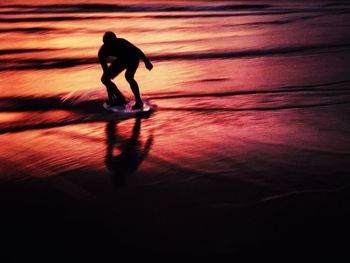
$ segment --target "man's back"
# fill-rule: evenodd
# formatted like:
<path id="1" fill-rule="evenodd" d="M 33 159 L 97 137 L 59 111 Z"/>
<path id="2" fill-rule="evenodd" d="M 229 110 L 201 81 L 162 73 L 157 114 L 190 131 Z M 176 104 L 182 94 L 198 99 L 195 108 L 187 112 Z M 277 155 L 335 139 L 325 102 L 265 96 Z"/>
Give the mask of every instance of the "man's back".
<path id="1" fill-rule="evenodd" d="M 138 58 L 138 48 L 137 48 L 132 44 L 128 41 L 122 38 L 117 38 L 113 44 L 112 45 L 108 45 L 104 44 L 101 48 L 101 52 L 107 57 L 110 56 L 114 56 L 118 58 L 119 59 L 125 60 Z"/>

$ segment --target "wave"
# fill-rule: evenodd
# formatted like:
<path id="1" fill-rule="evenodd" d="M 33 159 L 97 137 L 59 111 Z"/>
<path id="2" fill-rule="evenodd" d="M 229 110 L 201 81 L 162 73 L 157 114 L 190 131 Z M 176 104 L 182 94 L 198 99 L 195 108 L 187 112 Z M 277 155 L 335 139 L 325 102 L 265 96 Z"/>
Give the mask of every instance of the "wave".
<path id="1" fill-rule="evenodd" d="M 90 65 L 98 63 L 98 59 L 96 58 L 54 58 L 50 59 L 21 59 L 14 61 L 10 59 L 6 59 L 0 60 L 1 65 L 0 66 L 0 71 L 15 70 L 34 70 L 59 69 L 68 68 L 85 65 Z"/>
<path id="2" fill-rule="evenodd" d="M 28 96 L 0 97 L 0 112 L 14 112 L 37 111 L 64 110 L 67 110 L 83 112 L 95 113 L 99 113 L 103 112 L 100 110 L 105 96 L 105 91 L 101 89 L 90 91 L 73 92 L 66 94 L 60 94 L 53 96 Z"/>
<path id="3" fill-rule="evenodd" d="M 326 7 L 337 7 L 350 6 L 350 3 L 344 1 L 342 2 L 327 3 L 322 6 Z"/>
<path id="4" fill-rule="evenodd" d="M 1 49 L 0 51 L 0 55 L 20 54 L 27 53 L 45 52 L 50 51 L 56 51 L 60 49 L 58 49 L 42 48 L 29 48 L 31 49 L 25 48 L 27 49 Z"/>
<path id="5" fill-rule="evenodd" d="M 10 28 L 2 28 L 0 29 L 0 33 L 9 33 L 13 32 L 28 33 L 36 33 L 49 32 L 57 30 L 55 28 L 45 27 L 18 27 L 16 28 L 12 27 Z"/>
<path id="6" fill-rule="evenodd" d="M 346 104 L 350 104 L 350 100 L 347 100 L 349 93 L 348 85 L 350 80 L 345 80 L 300 86 L 284 86 L 275 88 L 268 90 L 239 90 L 228 92 L 202 93 L 174 93 L 143 94 L 143 95 L 156 104 L 158 100 L 171 99 L 183 99 L 183 106 L 174 107 L 162 106 L 158 105 L 158 110 L 163 111 L 206 112 L 226 112 L 267 111 L 276 111 L 292 109 L 301 109 L 315 107 L 333 106 Z M 120 121 L 128 118 L 131 116 L 114 113 L 107 113 L 101 105 L 106 98 L 105 89 L 94 89 L 89 91 L 78 91 L 66 94 L 60 94 L 52 96 L 14 96 L 0 97 L 0 112 L 13 113 L 17 112 L 21 113 L 18 120 L 0 124 L 0 134 L 30 130 L 43 129 L 86 123 L 114 121 Z M 256 105 L 248 107 L 230 107 L 230 105 L 217 106 L 216 97 L 252 96 L 262 94 L 276 94 L 280 93 L 293 95 L 301 92 L 312 92 L 313 96 L 316 100 L 312 102 L 309 100 L 290 103 L 287 95 L 288 100 L 277 105 L 269 105 L 256 101 Z M 208 97 L 212 99 L 213 105 L 202 106 L 202 104 L 189 106 L 188 98 L 195 98 Z M 331 100 L 323 101 L 319 101 L 319 95 L 329 94 L 337 96 Z M 346 96 L 342 96 L 338 91 L 346 91 Z"/>
<path id="7" fill-rule="evenodd" d="M 322 15 L 314 15 L 315 17 L 320 16 L 324 16 L 325 13 L 335 15 L 347 14 L 350 13 L 350 9 L 342 9 L 342 10 L 314 8 L 314 9 L 280 9 L 272 9 L 250 12 L 239 12 L 219 13 L 221 12 L 215 13 L 216 12 L 210 13 L 199 13 L 193 14 L 189 13 L 177 14 L 170 14 L 150 15 L 144 16 L 159 19 L 182 19 L 205 18 L 234 17 L 255 16 L 273 16 L 288 15 L 299 14 L 318 13 L 316 14 L 322 13 Z"/>
<path id="8" fill-rule="evenodd" d="M 43 120 L 38 123 L 28 123 L 22 122 L 6 126 L 7 125 L 0 125 L 0 134 L 11 133 L 21 132 L 31 130 L 36 130 L 61 127 L 72 125 L 88 123 L 104 122 L 119 121 L 125 120 L 131 117 L 127 115 L 107 114 L 103 114 L 87 116 L 79 116 L 81 117 L 73 116 L 71 119 L 69 118 L 62 120 L 53 121 L 47 120 Z"/>
<path id="9" fill-rule="evenodd" d="M 160 110 L 175 111 L 181 111 L 204 112 L 235 112 L 258 111 L 276 111 L 294 109 L 310 108 L 319 107 L 333 106 L 346 104 L 350 104 L 350 100 L 346 100 L 344 101 L 331 102 L 319 103 L 302 104 L 298 105 L 294 104 L 286 105 L 273 106 L 255 107 L 230 108 L 228 107 L 186 107 L 182 108 L 168 107 L 159 107 Z"/>
<path id="10" fill-rule="evenodd" d="M 294 14 L 322 13 L 323 15 L 328 14 L 337 15 L 348 14 L 350 13 L 350 9 L 324 9 L 326 8 L 321 9 L 317 8 L 311 9 L 296 9 L 283 8 L 279 9 L 273 9 L 257 10 L 253 10 L 253 9 L 242 12 L 244 10 L 226 10 L 226 12 L 222 12 L 213 10 L 213 11 L 208 10 L 207 12 L 183 12 L 180 14 L 174 14 L 170 12 L 161 12 L 164 14 L 156 15 L 152 14 L 152 12 L 145 12 L 143 17 L 150 18 L 168 18 L 172 19 L 181 18 L 187 19 L 186 18 L 192 19 L 190 18 L 204 18 L 227 17 L 234 17 L 257 16 L 276 16 Z M 124 16 L 127 18 L 134 18 L 134 16 Z M 120 17 L 119 15 L 116 17 Z"/>
<path id="11" fill-rule="evenodd" d="M 7 123 L 0 123 L 0 134 L 25 131 L 30 130 L 44 129 L 84 123 L 104 122 L 113 121 L 119 121 L 130 118 L 133 114 L 122 114 L 107 112 L 102 106 L 105 95 L 105 91 L 101 89 L 88 92 L 78 92 L 67 94 L 62 94 L 54 96 L 45 96 L 41 97 L 37 96 L 0 97 L 0 112 L 20 112 L 25 114 L 25 117 L 19 117 L 20 119 Z M 65 111 L 62 118 L 62 111 Z M 148 117 L 147 115 L 140 117 Z"/>
<path id="12" fill-rule="evenodd" d="M 22 17 L 0 18 L 0 23 L 11 23 L 34 22 L 56 22 L 71 21 L 92 20 L 107 19 L 105 18 L 114 19 L 119 19 L 123 18 L 130 19 L 136 17 L 125 15 L 121 15 L 113 17 L 99 16 L 84 16 L 78 15 L 80 16 L 58 16 L 36 17 L 37 16 L 30 17 L 26 16 Z M 239 13 L 225 13 L 219 14 L 221 13 L 199 14 L 186 14 L 168 15 L 170 14 L 162 15 L 144 15 L 143 18 L 166 19 L 182 19 L 205 18 L 233 17 L 236 16 L 261 16 L 282 15 L 286 14 L 301 13 L 298 11 L 275 11 L 271 12 Z M 338 12 L 342 14 L 344 11 Z"/>
<path id="13" fill-rule="evenodd" d="M 229 59 L 233 58 L 256 57 L 260 57 L 280 55 L 286 55 L 290 54 L 323 51 L 331 49 L 344 48 L 350 48 L 350 43 L 330 43 L 328 44 L 308 45 L 292 46 L 272 48 L 251 50 L 239 51 L 235 51 L 219 52 L 197 53 L 185 53 L 169 54 L 152 56 L 153 60 L 185 60 L 208 59 Z"/>
<path id="14" fill-rule="evenodd" d="M 200 80 L 200 82 L 218 82 L 223 81 L 230 80 L 230 78 L 207 78 L 209 79 L 204 79 Z M 194 81 L 197 82 L 198 82 L 198 81 Z"/>
<path id="15" fill-rule="evenodd" d="M 208 13 L 198 12 L 195 13 L 191 12 L 184 12 L 180 14 L 173 14 L 170 12 L 165 12 L 161 14 L 153 14 L 148 10 L 144 10 L 143 18 L 164 19 L 182 19 L 205 18 L 242 17 L 247 16 L 274 16 L 299 14 L 308 13 L 322 13 L 323 15 L 317 15 L 322 17 L 325 13 L 335 15 L 348 14 L 350 13 L 350 9 L 328 9 L 330 10 L 324 9 L 276 9 L 258 10 L 251 12 L 234 12 L 231 10 L 225 10 L 229 12 L 219 12 L 216 10 L 205 10 L 207 11 L 212 11 Z M 43 11 L 42 14 L 50 14 L 50 16 L 27 16 L 32 12 L 30 11 L 21 12 L 15 11 L 0 11 L 0 14 L 5 15 L 26 15 L 21 17 L 4 17 L 0 18 L 0 23 L 10 23 L 33 22 L 54 22 L 71 21 L 92 20 L 107 19 L 105 18 L 114 19 L 119 19 L 123 18 L 128 19 L 133 19 L 136 17 L 130 14 L 134 13 L 128 10 L 129 15 L 124 12 L 121 14 L 113 17 L 109 16 L 99 16 L 92 13 L 89 15 L 80 15 L 88 13 L 86 12 L 74 12 L 79 15 L 69 15 L 69 13 L 60 16 L 59 14 L 63 13 L 56 10 L 56 12 L 49 12 Z M 162 11 L 191 11 L 189 10 L 154 10 L 154 13 Z M 290 20 L 285 20 L 287 24 Z M 243 11 L 239 9 L 235 11 Z M 298 20 L 294 19 L 291 22 Z M 51 16 L 51 15 L 55 14 L 55 16 Z"/>
<path id="16" fill-rule="evenodd" d="M 310 16 L 305 16 L 297 17 L 293 19 L 276 20 L 268 21 L 256 22 L 246 23 L 242 23 L 223 25 L 226 27 L 232 27 L 247 26 L 251 26 L 270 25 L 283 25 L 300 21 L 312 19 L 317 18 L 322 16 L 320 15 L 308 15 Z"/>
<path id="17" fill-rule="evenodd" d="M 297 54 L 306 54 L 318 52 L 326 52 L 345 51 L 342 49 L 346 49 L 350 48 L 350 42 L 348 43 L 329 43 L 314 45 L 308 45 L 292 46 L 261 49 L 238 51 L 207 52 L 205 53 L 175 53 L 171 54 L 149 55 L 150 59 L 154 61 L 186 60 L 218 59 L 224 59 L 247 58 L 258 57 L 281 56 Z M 63 58 L 41 59 L 19 59 L 15 61 L 12 59 L 4 59 L 0 60 L 0 71 L 15 70 L 34 70 L 57 69 L 68 68 L 85 65 L 98 64 L 98 59 L 95 57 L 86 57 L 84 58 Z M 4 50 L 0 50 L 0 54 L 4 55 L 14 53 L 37 52 L 46 51 L 50 51 L 53 49 L 6 49 Z"/>
<path id="18" fill-rule="evenodd" d="M 111 17 L 101 16 L 84 16 L 78 15 L 80 16 L 50 16 L 40 17 L 34 16 L 30 17 L 26 16 L 24 17 L 20 17 L 0 18 L 0 23 L 11 23 L 34 22 L 57 22 L 70 21 L 93 20 L 105 19 L 107 18 L 112 19 L 131 18 L 135 18 L 132 16 L 127 16 L 127 15 Z M 243 16 L 251 16 L 258 15 L 256 16 L 271 15 L 279 15 L 296 13 L 293 11 L 273 11 L 275 12 L 253 13 L 222 13 L 198 14 L 194 15 L 192 14 L 170 15 L 169 14 L 163 15 L 144 15 L 143 17 L 158 19 L 179 19 L 208 18 L 222 17 Z"/>
<path id="19" fill-rule="evenodd" d="M 247 11 L 256 11 L 289 12 L 305 12 L 310 11 L 314 12 L 325 11 L 341 11 L 338 7 L 342 7 L 342 11 L 347 11 L 348 3 L 331 3 L 320 6 L 316 4 L 307 7 L 303 6 L 275 6 L 271 4 L 242 4 L 198 5 L 164 5 L 156 4 L 144 5 L 132 4 L 128 5 L 114 4 L 107 4 L 87 3 L 85 4 L 67 4 L 45 5 L 28 5 L 24 4 L 18 5 L 0 5 L 0 14 L 30 14 L 75 13 L 107 13 L 130 12 L 130 13 L 137 12 L 208 12 Z"/>
<path id="20" fill-rule="evenodd" d="M 192 15 L 194 14 L 180 14 L 174 15 L 170 14 L 158 15 L 152 15 L 146 16 L 151 18 L 160 19 L 183 19 L 204 18 L 210 18 L 231 17 L 252 16 L 266 16 L 277 15 L 292 14 L 297 12 L 295 11 L 271 11 L 269 12 L 259 12 L 239 13 L 216 13 L 198 14 Z"/>
<path id="21" fill-rule="evenodd" d="M 0 134 L 20 132 L 31 130 L 45 129 L 79 124 L 100 122 L 121 121 L 130 118 L 130 116 L 113 113 L 106 114 L 105 110 L 101 111 L 98 115 L 95 111 L 95 114 L 81 115 L 73 115 L 62 120 L 58 120 L 44 119 L 35 123 L 30 123 L 30 119 L 16 123 L 0 125 Z M 317 107 L 333 106 L 346 104 L 350 104 L 350 100 L 348 101 L 342 101 L 322 103 L 317 103 L 309 104 L 272 106 L 239 108 L 219 107 L 187 107 L 183 108 L 167 107 L 158 107 L 159 110 L 164 111 L 204 112 L 226 112 L 269 111 L 277 111 L 295 109 L 301 109 Z M 99 108 L 102 108 L 99 102 Z"/>
<path id="22" fill-rule="evenodd" d="M 203 11 L 233 11 L 256 10 L 266 9 L 273 6 L 266 4 L 236 4 L 214 5 L 175 5 L 129 5 L 107 4 L 58 4 L 56 5 L 1 5 L 0 8 L 12 8 L 16 10 L 5 11 L 1 11 L 2 14 L 17 14 L 40 13 L 78 13 L 123 12 L 159 12 L 163 11 L 170 12 Z"/>
<path id="23" fill-rule="evenodd" d="M 95 119 L 97 120 L 82 118 L 78 119 L 72 120 L 65 120 L 57 121 L 47 122 L 32 124 L 23 124 L 5 127 L 0 127 L 0 134 L 10 133 L 21 132 L 31 130 L 45 129 L 50 128 L 61 127 L 75 124 L 79 124 L 95 122 L 102 121 L 102 120 Z"/>
<path id="24" fill-rule="evenodd" d="M 66 94 L 60 94 L 53 96 L 16 96 L 0 97 L 0 112 L 15 112 L 36 111 L 67 110 L 85 113 L 99 113 L 104 112 L 101 107 L 102 103 L 105 98 L 105 90 L 100 88 L 87 91 L 77 91 Z M 145 94 L 146 97 L 151 100 L 159 100 L 178 99 L 193 98 L 210 97 L 214 98 L 219 97 L 229 97 L 247 95 L 272 94 L 309 92 L 322 93 L 331 92 L 336 95 L 335 91 L 349 91 L 348 84 L 350 83 L 350 79 L 331 82 L 313 84 L 311 85 L 289 86 L 283 86 L 274 88 L 267 90 L 238 90 L 226 92 L 202 93 L 167 93 Z M 346 87 L 338 87 L 344 83 Z M 216 79 L 213 80 L 209 79 L 211 81 L 216 81 Z M 206 79 L 202 81 L 208 81 Z"/>
<path id="25" fill-rule="evenodd" d="M 323 88 L 325 87 L 337 85 L 350 83 L 350 80 L 344 80 L 338 81 L 311 85 L 293 86 L 283 86 L 275 89 L 267 90 L 241 90 L 225 92 L 205 93 L 198 93 L 176 94 L 171 94 L 159 95 L 150 97 L 150 99 L 155 99 L 159 100 L 168 99 L 192 98 L 209 97 L 221 97 L 234 96 L 247 95 L 270 94 L 290 93 L 305 92 L 326 92 L 345 91 L 349 91 L 349 87 L 341 88 L 338 87 L 334 88 Z M 202 80 L 205 82 L 206 80 Z"/>
<path id="26" fill-rule="evenodd" d="M 5 112 L 31 111 L 44 111 L 56 109 L 68 109 L 73 107 L 69 104 L 63 104 L 60 96 L 43 97 L 29 96 L 18 96 L 14 97 L 0 97 L 0 111 Z"/>
<path id="27" fill-rule="evenodd" d="M 107 17 L 103 16 L 54 16 L 52 17 L 25 17 L 5 18 L 0 18 L 0 23 L 12 23 L 31 22 L 50 22 L 69 21 L 76 21 L 87 20 L 100 19 L 104 19 Z"/>

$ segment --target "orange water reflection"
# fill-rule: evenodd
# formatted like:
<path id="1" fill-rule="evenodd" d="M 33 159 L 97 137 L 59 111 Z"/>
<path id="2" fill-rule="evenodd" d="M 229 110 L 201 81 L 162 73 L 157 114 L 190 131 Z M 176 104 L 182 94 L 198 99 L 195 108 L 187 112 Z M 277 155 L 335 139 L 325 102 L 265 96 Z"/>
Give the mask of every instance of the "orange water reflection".
<path id="1" fill-rule="evenodd" d="M 102 72 L 96 58 L 103 33 L 108 29 L 136 44 L 148 55 L 157 58 L 154 62 L 154 69 L 149 73 L 142 64 L 136 74 L 143 95 L 151 98 L 159 107 L 159 111 L 149 120 L 142 121 L 138 139 L 144 147 L 150 134 L 154 134 L 154 142 L 145 162 L 140 167 L 159 167 L 156 169 L 192 169 L 196 171 L 227 173 L 235 169 L 234 165 L 259 160 L 267 170 L 269 160 L 261 160 L 258 151 L 271 157 L 272 162 L 280 162 L 279 156 L 289 156 L 290 148 L 300 149 L 305 146 L 309 149 L 327 149 L 343 151 L 347 141 L 346 136 L 318 130 L 328 123 L 312 108 L 308 116 L 302 106 L 335 104 L 349 97 L 347 93 L 331 93 L 333 87 L 326 84 L 348 79 L 349 67 L 343 66 L 350 53 L 314 52 L 289 55 L 283 54 L 283 48 L 298 45 L 314 45 L 346 39 L 347 27 L 341 26 L 344 16 L 329 16 L 319 25 L 310 18 L 293 21 L 300 13 L 291 14 L 215 17 L 195 16 L 196 12 L 187 12 L 185 18 L 181 18 L 182 12 L 152 12 L 84 13 L 74 14 L 76 20 L 3 22 L 0 29 L 15 28 L 20 30 L 2 33 L 0 58 L 8 67 L 0 72 L 1 95 L 5 100 L 18 99 L 19 106 L 25 103 L 23 96 L 38 98 L 37 105 L 44 96 L 58 100 L 66 93 L 80 91 L 89 100 L 90 91 L 105 90 L 99 79 Z M 45 176 L 55 175 L 69 171 L 84 169 L 106 172 L 106 129 L 121 137 L 125 143 L 133 132 L 134 120 L 127 121 L 112 125 L 113 118 L 101 118 L 102 99 L 91 106 L 93 113 L 81 111 L 80 106 L 57 103 L 56 108 L 22 109 L 8 107 L 0 115 L 0 123 L 3 133 L 14 127 L 24 132 L 0 135 L 3 142 L 2 155 L 14 165 L 24 164 L 23 172 Z M 114 80 L 118 86 L 127 96 L 132 97 L 129 87 L 122 74 Z M 53 14 L 23 14 L 6 14 L 7 19 L 56 16 Z M 295 88 L 306 86 L 306 90 L 295 92 Z M 317 90 L 319 86 L 329 88 L 327 92 Z M 28 33 L 21 30 L 31 28 L 38 30 Z M 115 147 L 108 155 L 120 153 Z M 295 87 L 289 92 L 283 90 L 287 87 Z M 200 54 L 214 55 L 205 59 Z M 334 85 L 342 92 L 346 88 Z M 54 3 L 45 0 L 39 4 Z M 278 50 L 267 54 L 266 50 Z M 234 54 L 226 57 L 219 54 Z M 205 16 L 211 12 L 200 12 Z M 18 152 L 24 153 L 14 158 Z M 59 14 L 63 17 L 69 14 Z"/>

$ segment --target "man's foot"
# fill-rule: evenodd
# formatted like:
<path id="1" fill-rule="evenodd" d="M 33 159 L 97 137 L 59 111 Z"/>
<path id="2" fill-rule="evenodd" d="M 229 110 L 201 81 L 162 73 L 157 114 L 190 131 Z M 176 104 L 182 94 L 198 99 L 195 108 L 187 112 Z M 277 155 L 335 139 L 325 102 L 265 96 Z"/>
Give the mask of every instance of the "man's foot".
<path id="1" fill-rule="evenodd" d="M 114 106 L 114 103 L 108 100 L 107 99 L 104 103 L 109 107 Z"/>
<path id="2" fill-rule="evenodd" d="M 138 109 L 142 110 L 143 108 L 143 103 L 141 102 L 142 103 L 139 102 L 137 103 L 135 103 L 132 107 L 133 110 L 138 110 Z"/>

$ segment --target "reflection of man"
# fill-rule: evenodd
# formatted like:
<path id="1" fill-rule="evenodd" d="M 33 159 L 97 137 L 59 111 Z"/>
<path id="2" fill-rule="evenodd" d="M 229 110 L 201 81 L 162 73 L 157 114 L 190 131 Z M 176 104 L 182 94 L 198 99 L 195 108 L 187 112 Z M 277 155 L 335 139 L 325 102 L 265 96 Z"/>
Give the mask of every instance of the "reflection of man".
<path id="1" fill-rule="evenodd" d="M 142 147 L 142 143 L 139 139 L 141 124 L 141 118 L 136 118 L 131 137 L 127 139 L 120 138 L 116 130 L 116 122 L 109 122 L 106 127 L 107 143 L 107 150 L 105 158 L 105 162 L 106 166 L 113 174 L 113 179 L 116 184 L 119 185 L 123 184 L 126 176 L 136 171 L 138 167 L 142 162 L 145 158 L 150 150 L 153 140 L 151 136 L 147 140 L 144 147 Z M 116 146 L 120 150 L 120 154 L 114 155 L 113 151 Z"/>
<path id="2" fill-rule="evenodd" d="M 106 86 L 109 100 L 109 105 L 118 105 L 125 104 L 126 102 L 125 98 L 114 83 L 111 80 L 119 74 L 125 69 L 126 69 L 125 77 L 128 82 L 135 97 L 136 103 L 133 107 L 134 109 L 143 107 L 143 103 L 140 94 L 138 84 L 135 80 L 134 76 L 139 64 L 139 59 L 143 60 L 147 69 L 149 70 L 153 69 L 153 65 L 140 49 L 135 46 L 126 40 L 118 37 L 112 32 L 106 32 L 103 37 L 103 44 L 98 53 L 99 60 L 103 69 L 103 75 L 101 79 L 102 83 Z M 107 62 L 107 58 L 111 56 L 116 57 L 116 58 L 108 68 Z"/>

